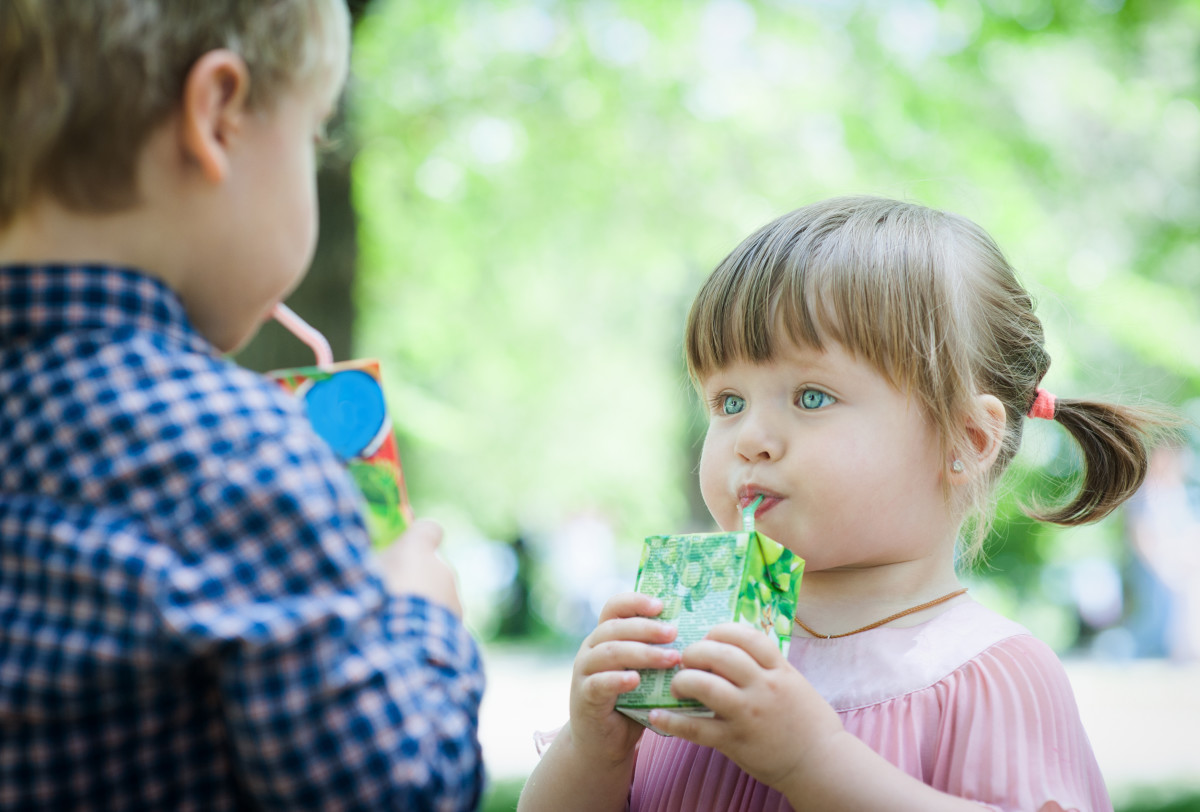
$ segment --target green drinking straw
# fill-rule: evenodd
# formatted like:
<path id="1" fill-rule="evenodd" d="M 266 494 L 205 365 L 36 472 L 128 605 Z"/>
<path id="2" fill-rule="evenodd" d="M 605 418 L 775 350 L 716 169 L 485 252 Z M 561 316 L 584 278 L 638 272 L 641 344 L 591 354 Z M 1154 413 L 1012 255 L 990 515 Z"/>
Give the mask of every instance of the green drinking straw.
<path id="1" fill-rule="evenodd" d="M 743 530 L 746 532 L 755 532 L 755 511 L 765 497 L 761 494 L 742 510 Z"/>
<path id="2" fill-rule="evenodd" d="M 743 526 L 743 531 L 749 533 L 755 533 L 755 511 L 766 496 L 760 494 L 759 496 L 744 508 L 742 512 Z M 767 568 L 766 573 L 768 581 L 778 590 L 785 591 L 783 587 L 779 584 L 775 576 L 771 570 Z M 763 543 L 763 537 L 759 536 L 758 541 L 761 551 Z"/>

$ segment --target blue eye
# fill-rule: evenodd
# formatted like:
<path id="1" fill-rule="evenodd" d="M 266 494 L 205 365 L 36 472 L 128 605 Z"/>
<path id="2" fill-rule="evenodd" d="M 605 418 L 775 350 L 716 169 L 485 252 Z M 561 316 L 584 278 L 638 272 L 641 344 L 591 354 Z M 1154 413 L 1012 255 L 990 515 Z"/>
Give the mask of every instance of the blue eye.
<path id="1" fill-rule="evenodd" d="M 800 394 L 799 402 L 802 408 L 808 410 L 815 410 L 831 404 L 835 402 L 833 397 L 820 390 L 812 389 L 805 389 Z"/>
<path id="2" fill-rule="evenodd" d="M 721 409 L 723 414 L 728 415 L 732 415 L 737 414 L 743 411 L 745 407 L 745 400 L 739 396 L 733 395 L 723 395 L 721 398 Z"/>

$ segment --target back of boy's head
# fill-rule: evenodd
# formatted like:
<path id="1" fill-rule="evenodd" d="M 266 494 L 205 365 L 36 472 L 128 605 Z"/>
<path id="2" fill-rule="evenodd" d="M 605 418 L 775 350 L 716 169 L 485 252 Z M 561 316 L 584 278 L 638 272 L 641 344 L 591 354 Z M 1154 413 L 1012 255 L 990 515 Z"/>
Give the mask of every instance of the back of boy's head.
<path id="1" fill-rule="evenodd" d="M 689 372 L 697 384 L 732 361 L 770 361 L 789 343 L 820 350 L 831 340 L 874 367 L 899 389 L 911 395 L 938 430 L 948 463 L 955 450 L 973 446 L 969 424 L 986 422 L 976 394 L 992 394 L 1003 404 L 1006 424 L 1000 453 L 990 475 L 964 488 L 966 509 L 980 518 L 962 554 L 968 562 L 980 553 L 993 484 L 1019 449 L 1024 421 L 1050 363 L 1034 303 L 991 236 L 966 218 L 913 204 L 873 197 L 849 197 L 826 200 L 778 218 L 744 240 L 715 270 L 698 294 L 688 318 L 685 346 Z M 1144 433 L 1160 421 L 1157 415 L 1110 404 L 1060 399 L 1055 418 L 1079 440 L 1085 455 L 1084 487 L 1068 505 L 1034 512 L 1035 517 L 1064 524 L 1079 524 L 1105 516 L 1138 488 L 1146 472 Z"/>
<path id="2" fill-rule="evenodd" d="M 284 92 L 335 67 L 344 56 L 347 9 L 343 0 L 3 0 L 0 4 L 0 229 L 44 195 L 70 210 L 100 214 L 136 206 L 136 167 L 147 138 L 176 111 L 189 69 L 206 52 L 224 48 L 239 54 L 247 64 L 251 80 L 246 104 L 252 109 L 268 109 Z"/>

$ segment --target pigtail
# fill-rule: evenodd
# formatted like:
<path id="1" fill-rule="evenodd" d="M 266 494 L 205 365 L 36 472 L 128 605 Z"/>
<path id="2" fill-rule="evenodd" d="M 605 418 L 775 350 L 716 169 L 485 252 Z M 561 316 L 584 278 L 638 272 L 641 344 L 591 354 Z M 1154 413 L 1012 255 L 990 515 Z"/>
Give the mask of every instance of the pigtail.
<path id="1" fill-rule="evenodd" d="M 1158 409 L 1129 407 L 1088 400 L 1058 399 L 1054 405 L 1053 419 L 1060 423 L 1079 445 L 1082 452 L 1084 472 L 1079 491 L 1068 504 L 1055 508 L 1035 507 L 1026 511 L 1031 518 L 1068 526 L 1085 524 L 1105 517 L 1135 493 L 1144 481 L 1149 463 L 1149 450 L 1165 435 L 1174 435 L 1183 422 L 1171 413 Z"/>

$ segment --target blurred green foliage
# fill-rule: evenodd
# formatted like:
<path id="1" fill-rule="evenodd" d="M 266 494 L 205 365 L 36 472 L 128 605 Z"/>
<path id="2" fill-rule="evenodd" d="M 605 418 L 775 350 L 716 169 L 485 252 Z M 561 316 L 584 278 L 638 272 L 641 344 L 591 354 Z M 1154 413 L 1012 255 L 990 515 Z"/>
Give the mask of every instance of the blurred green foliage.
<path id="1" fill-rule="evenodd" d="M 1054 361 L 1045 386 L 1065 396 L 1099 395 L 1183 404 L 1200 393 L 1200 2 L 1141 3 L 1118 0 L 577 0 L 377 0 L 358 28 L 350 99 L 353 136 L 361 147 L 353 171 L 360 235 L 358 354 L 381 357 L 417 511 L 458 515 L 494 538 L 542 532 L 585 510 L 605 514 L 632 548 L 651 533 L 710 529 L 692 475 L 703 423 L 683 371 L 679 339 L 689 301 L 705 275 L 745 234 L 783 211 L 834 194 L 878 193 L 954 210 L 978 221 L 998 239 L 1039 301 Z M 1122 556 L 1120 517 L 1090 529 L 1063 531 L 1024 520 L 1017 504 L 1061 489 L 1077 463 L 1056 426 L 1037 426 L 1013 469 L 977 593 L 1060 645 L 1074 638 L 1071 611 L 1040 575 L 1046 566 L 1090 556 Z"/>
<path id="2" fill-rule="evenodd" d="M 525 780 L 521 779 L 509 779 L 497 782 L 492 782 L 487 786 L 479 808 L 480 812 L 514 812 Z"/>
<path id="3" fill-rule="evenodd" d="M 1136 800 L 1116 804 L 1116 812 L 1200 812 L 1200 795 L 1148 790 L 1140 793 Z M 481 803 L 480 812 L 513 812 L 516 808 L 520 793 L 525 779 L 508 779 L 489 784 Z"/>
<path id="4" fill-rule="evenodd" d="M 1168 793 L 1156 792 L 1147 792 L 1147 796 L 1116 807 L 1117 812 L 1200 812 L 1200 795 L 1177 795 L 1173 796 Z M 496 809 L 506 808 L 515 810 L 515 803 L 511 806 L 497 806 Z"/>
<path id="5" fill-rule="evenodd" d="M 1185 790 L 1153 789 L 1142 789 L 1125 793 L 1131 797 L 1126 800 L 1118 800 L 1115 806 L 1117 812 L 1200 812 L 1200 794 L 1189 793 Z M 486 788 L 479 808 L 481 812 L 513 812 L 517 807 L 517 802 L 525 782 L 525 778 L 510 778 L 502 780 L 489 782 Z"/>

